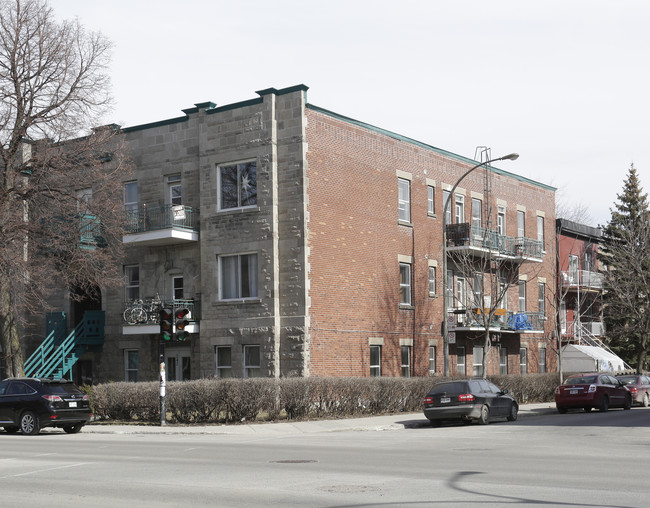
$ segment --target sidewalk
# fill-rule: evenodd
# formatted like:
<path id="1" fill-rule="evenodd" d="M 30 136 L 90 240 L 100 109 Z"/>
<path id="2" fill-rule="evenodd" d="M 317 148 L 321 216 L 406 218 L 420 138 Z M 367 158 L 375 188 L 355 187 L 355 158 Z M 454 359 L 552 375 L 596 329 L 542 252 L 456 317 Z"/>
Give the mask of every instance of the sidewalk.
<path id="1" fill-rule="evenodd" d="M 162 427 L 158 425 L 114 425 L 102 423 L 90 423 L 83 428 L 82 432 L 86 433 L 107 434 L 177 434 L 198 435 L 203 434 L 258 435 L 262 434 L 271 435 L 319 433 L 343 431 L 377 431 L 411 429 L 429 426 L 428 420 L 420 413 L 396 413 L 398 414 L 359 418 L 269 423 L 259 423 L 220 425 L 185 425 L 169 424 Z M 521 405 L 519 411 L 520 418 L 556 412 L 555 403 L 549 403 Z"/>

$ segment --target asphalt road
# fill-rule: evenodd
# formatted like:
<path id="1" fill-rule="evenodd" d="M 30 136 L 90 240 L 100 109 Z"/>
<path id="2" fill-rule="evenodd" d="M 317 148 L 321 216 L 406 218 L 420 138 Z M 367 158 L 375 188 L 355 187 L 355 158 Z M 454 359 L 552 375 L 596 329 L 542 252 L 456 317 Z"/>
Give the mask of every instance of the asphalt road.
<path id="1" fill-rule="evenodd" d="M 482 426 L 445 425 L 439 428 L 424 426 L 383 430 L 349 430 L 334 432 L 265 432 L 241 434 L 108 434 L 83 432 L 74 436 L 55 431 L 32 437 L 0 433 L 0 506 L 98 507 L 201 506 L 237 507 L 268 506 L 296 507 L 491 506 L 647 507 L 650 503 L 650 409 L 635 408 L 630 411 L 614 410 L 604 413 L 545 414 Z"/>

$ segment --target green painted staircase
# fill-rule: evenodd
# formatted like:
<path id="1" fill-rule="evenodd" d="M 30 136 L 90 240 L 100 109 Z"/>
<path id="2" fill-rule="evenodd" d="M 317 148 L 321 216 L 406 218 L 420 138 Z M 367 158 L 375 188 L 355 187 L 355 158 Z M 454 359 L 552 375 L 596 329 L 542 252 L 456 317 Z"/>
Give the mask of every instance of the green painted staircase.
<path id="1" fill-rule="evenodd" d="M 45 339 L 24 364 L 25 375 L 29 377 L 50 378 L 59 378 L 70 377 L 72 367 L 85 352 L 101 352 L 104 344 L 104 335 L 105 315 L 104 311 L 85 311 L 81 322 L 66 336 L 65 313 L 61 312 L 47 314 L 47 327 L 48 333 Z"/>

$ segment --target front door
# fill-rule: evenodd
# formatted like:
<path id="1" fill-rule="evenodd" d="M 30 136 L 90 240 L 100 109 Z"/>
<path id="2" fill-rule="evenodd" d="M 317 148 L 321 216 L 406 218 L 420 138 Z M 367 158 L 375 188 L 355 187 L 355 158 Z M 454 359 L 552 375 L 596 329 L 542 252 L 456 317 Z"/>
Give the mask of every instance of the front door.
<path id="1" fill-rule="evenodd" d="M 165 353 L 166 359 L 166 365 L 167 381 L 183 381 L 191 379 L 191 352 L 189 347 L 184 347 L 182 348 L 168 348 Z"/>

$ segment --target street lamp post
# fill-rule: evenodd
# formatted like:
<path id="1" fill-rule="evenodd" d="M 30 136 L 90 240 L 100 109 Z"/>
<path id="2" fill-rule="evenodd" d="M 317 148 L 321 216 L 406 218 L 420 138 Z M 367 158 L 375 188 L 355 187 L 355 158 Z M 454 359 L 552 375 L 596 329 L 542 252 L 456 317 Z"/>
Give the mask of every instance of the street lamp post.
<path id="1" fill-rule="evenodd" d="M 443 272 L 442 277 L 443 285 L 443 338 L 444 374 L 445 378 L 449 376 L 449 335 L 448 328 L 447 279 L 447 211 L 449 208 L 449 203 L 457 187 L 463 179 L 473 171 L 482 166 L 501 160 L 516 160 L 519 156 L 516 152 L 511 154 L 482 162 L 472 167 L 462 175 L 452 187 L 444 203 L 443 210 L 442 225 L 443 229 L 442 234 L 442 238 L 443 242 L 442 247 L 442 268 Z"/>

